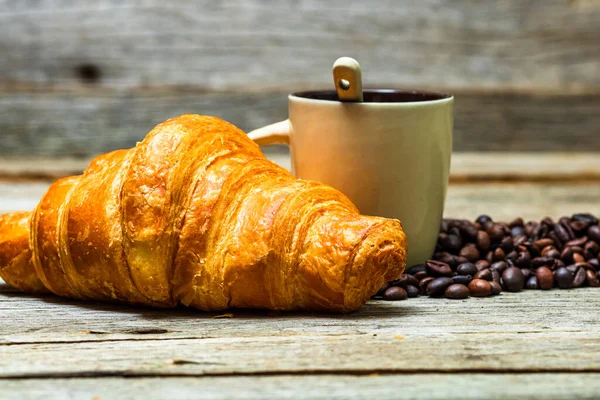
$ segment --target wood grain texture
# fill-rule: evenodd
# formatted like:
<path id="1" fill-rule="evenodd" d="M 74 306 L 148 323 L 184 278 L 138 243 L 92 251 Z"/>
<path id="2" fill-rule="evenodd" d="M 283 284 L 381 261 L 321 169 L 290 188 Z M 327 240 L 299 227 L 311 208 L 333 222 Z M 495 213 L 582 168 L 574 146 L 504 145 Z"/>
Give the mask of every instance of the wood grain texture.
<path id="1" fill-rule="evenodd" d="M 412 299 L 404 302 L 371 302 L 358 312 L 350 315 L 296 314 L 268 314 L 264 312 L 232 311 L 232 318 L 209 318 L 215 315 L 185 310 L 152 310 L 102 304 L 74 302 L 49 296 L 29 297 L 0 286 L 0 306 L 7 323 L 3 323 L 0 350 L 0 378 L 98 376 L 204 376 L 258 374 L 302 374 L 335 372 L 356 374 L 383 373 L 495 371 L 514 372 L 600 372 L 600 323 L 595 316 L 600 303 L 599 289 L 591 288 L 565 291 L 506 293 L 494 298 L 474 298 L 463 301 L 423 298 Z"/>
<path id="2" fill-rule="evenodd" d="M 0 380 L 0 391 L 11 399 L 25 398 L 33 400 L 42 400 L 68 398 L 83 399 L 125 399 L 163 399 L 180 400 L 194 398 L 211 399 L 240 399 L 244 400 L 265 399 L 285 400 L 290 399 L 362 399 L 369 400 L 382 398 L 387 399 L 469 400 L 494 398 L 511 399 L 597 399 L 600 392 L 600 374 L 504 374 L 500 375 L 484 374 L 420 374 L 352 376 L 338 374 L 334 375 L 302 376 L 293 375 L 249 377 L 176 377 L 148 378 L 60 379 L 46 380 L 40 379 Z"/>
<path id="3" fill-rule="evenodd" d="M 249 88 L 301 87 L 331 84 L 331 67 L 336 57 L 346 55 L 357 58 L 362 65 L 367 85 L 392 84 L 401 86 L 466 87 L 584 88 L 600 88 L 599 35 L 600 4 L 596 1 L 532 0 L 506 0 L 491 2 L 468 0 L 429 0 L 399 4 L 393 0 L 384 0 L 373 3 L 343 0 L 323 2 L 311 0 L 266 2 L 258 0 L 236 0 L 216 3 L 208 0 L 193 2 L 151 0 L 136 4 L 102 0 L 91 3 L 62 0 L 43 1 L 25 0 L 0 2 L 0 81 L 58 85 L 80 85 L 80 75 L 90 77 L 96 73 L 80 72 L 80 65 L 94 65 L 99 68 L 97 85 L 121 89 L 151 86 L 191 86 L 214 90 Z"/>
<path id="4" fill-rule="evenodd" d="M 185 113 L 194 113 L 218 116 L 247 131 L 287 118 L 287 92 L 235 93 L 220 93 L 164 91 L 100 93 L 92 91 L 78 92 L 0 92 L 0 157 L 81 157 L 85 158 L 119 148 L 129 148 L 144 137 L 153 126 L 166 119 Z M 456 92 L 455 110 L 454 151 L 600 151 L 600 92 L 596 94 L 563 95 L 490 92 Z M 278 152 L 286 152 L 280 146 Z"/>

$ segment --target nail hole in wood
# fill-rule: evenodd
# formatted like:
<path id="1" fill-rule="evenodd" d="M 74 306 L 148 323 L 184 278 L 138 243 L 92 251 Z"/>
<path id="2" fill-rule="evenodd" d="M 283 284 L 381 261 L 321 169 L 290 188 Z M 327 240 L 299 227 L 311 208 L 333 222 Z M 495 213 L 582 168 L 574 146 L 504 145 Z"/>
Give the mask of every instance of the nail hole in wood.
<path id="1" fill-rule="evenodd" d="M 86 63 L 80 65 L 76 67 L 76 73 L 80 80 L 84 83 L 89 84 L 93 84 L 98 82 L 101 78 L 102 74 L 100 68 L 96 65 L 90 63 Z"/>

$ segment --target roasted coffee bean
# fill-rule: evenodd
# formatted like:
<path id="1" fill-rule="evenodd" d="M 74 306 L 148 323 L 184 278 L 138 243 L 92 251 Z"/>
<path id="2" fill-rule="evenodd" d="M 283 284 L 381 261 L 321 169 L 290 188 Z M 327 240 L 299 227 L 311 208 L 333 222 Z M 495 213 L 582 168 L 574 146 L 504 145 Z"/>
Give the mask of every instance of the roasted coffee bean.
<path id="1" fill-rule="evenodd" d="M 452 270 L 450 266 L 444 262 L 432 260 L 428 260 L 425 265 L 426 265 L 426 269 L 427 273 L 431 276 L 438 277 L 444 276 L 448 277 L 452 275 Z"/>
<path id="2" fill-rule="evenodd" d="M 419 291 L 421 295 L 426 295 L 427 293 L 427 288 L 428 284 L 432 282 L 432 281 L 436 279 L 432 277 L 426 277 L 419 281 Z"/>
<path id="3" fill-rule="evenodd" d="M 529 268 L 531 265 L 531 258 L 528 252 L 524 250 L 524 252 L 519 253 L 516 260 L 515 261 L 515 265 L 516 265 L 522 268 Z"/>
<path id="4" fill-rule="evenodd" d="M 554 231 L 559 240 L 564 244 L 571 240 L 571 236 L 570 236 L 568 231 L 564 228 L 562 224 L 557 224 L 554 229 Z"/>
<path id="5" fill-rule="evenodd" d="M 543 238 L 545 239 L 540 239 L 534 242 L 533 243 L 534 246 L 537 247 L 538 250 L 542 251 L 543 248 L 554 245 L 554 241 L 553 240 L 548 238 Z"/>
<path id="6" fill-rule="evenodd" d="M 502 273 L 502 277 L 503 285 L 504 289 L 511 292 L 517 292 L 523 289 L 525 282 L 525 278 L 520 268 L 512 267 L 507 269 Z"/>
<path id="7" fill-rule="evenodd" d="M 405 291 L 406 291 L 409 298 L 411 298 L 418 297 L 419 293 L 419 289 L 415 286 L 410 285 L 406 286 Z"/>
<path id="8" fill-rule="evenodd" d="M 492 292 L 492 288 L 490 282 L 480 279 L 474 279 L 469 283 L 468 287 L 471 296 L 476 297 L 483 297 L 490 296 Z"/>
<path id="9" fill-rule="evenodd" d="M 501 273 L 499 271 L 493 270 L 492 271 L 492 280 L 498 282 L 500 282 L 501 278 Z"/>
<path id="10" fill-rule="evenodd" d="M 567 264 L 571 264 L 573 261 L 573 254 L 574 254 L 572 249 L 568 247 L 565 247 L 561 253 L 560 258 L 563 262 Z"/>
<path id="11" fill-rule="evenodd" d="M 573 215 L 571 218 L 574 221 L 578 221 L 585 222 L 589 225 L 597 225 L 599 221 L 598 220 L 594 215 L 587 213 L 578 213 Z"/>
<path id="12" fill-rule="evenodd" d="M 560 268 L 565 267 L 565 263 L 561 260 L 559 259 L 555 259 L 554 264 L 555 265 L 551 266 L 551 269 L 556 269 Z"/>
<path id="13" fill-rule="evenodd" d="M 448 232 L 449 235 L 454 235 L 460 237 L 461 237 L 460 229 L 459 229 L 457 225 L 457 221 L 453 221 L 453 225 L 450 228 Z"/>
<path id="14" fill-rule="evenodd" d="M 517 226 L 521 227 L 524 225 L 524 221 L 523 218 L 519 217 L 509 223 L 509 225 L 511 228 Z"/>
<path id="15" fill-rule="evenodd" d="M 539 288 L 543 290 L 547 290 L 552 289 L 554 280 L 553 273 L 547 266 L 543 266 L 536 269 L 536 277 L 538 281 Z"/>
<path id="16" fill-rule="evenodd" d="M 570 226 L 570 220 L 561 218 L 560 225 L 566 232 L 569 239 L 565 243 L 569 242 L 571 240 L 575 239 L 575 234 Z"/>
<path id="17" fill-rule="evenodd" d="M 419 281 L 424 278 L 428 276 L 428 273 L 425 271 L 420 271 L 413 275 L 418 281 Z"/>
<path id="18" fill-rule="evenodd" d="M 506 253 L 505 259 L 508 260 L 515 262 L 518 256 L 518 253 L 514 250 L 507 254 Z"/>
<path id="19" fill-rule="evenodd" d="M 394 286 L 389 288 L 384 292 L 383 297 L 384 300 L 393 301 L 400 300 L 404 300 L 408 298 L 408 294 L 407 293 L 404 289 L 399 287 Z"/>
<path id="20" fill-rule="evenodd" d="M 570 272 L 575 273 L 578 268 L 577 266 L 573 264 L 574 265 L 570 265 L 566 267 Z"/>
<path id="21" fill-rule="evenodd" d="M 519 237 L 525 234 L 525 230 L 523 226 L 515 226 L 511 227 L 511 234 L 514 238 Z"/>
<path id="22" fill-rule="evenodd" d="M 490 249 L 491 243 L 490 237 L 489 236 L 487 232 L 480 229 L 477 233 L 476 238 L 476 242 L 477 246 L 481 251 L 486 252 Z"/>
<path id="23" fill-rule="evenodd" d="M 544 217 L 540 222 L 541 224 L 546 226 L 551 229 L 554 225 L 554 221 L 549 217 Z"/>
<path id="24" fill-rule="evenodd" d="M 588 228 L 587 232 L 587 236 L 592 240 L 599 244 L 600 244 L 600 226 L 598 225 L 593 225 Z"/>
<path id="25" fill-rule="evenodd" d="M 390 284 L 386 282 L 384 282 L 384 283 L 380 289 L 378 291 L 375 296 L 383 296 L 384 292 L 390 287 Z"/>
<path id="26" fill-rule="evenodd" d="M 581 221 L 572 221 L 570 224 L 571 229 L 575 232 L 576 235 L 582 233 L 586 230 L 587 230 L 590 225 L 591 224 Z"/>
<path id="27" fill-rule="evenodd" d="M 573 263 L 580 263 L 585 262 L 585 257 L 582 255 L 578 253 L 574 253 L 576 254 L 573 254 Z"/>
<path id="28" fill-rule="evenodd" d="M 447 287 L 445 291 L 445 297 L 449 299 L 464 299 L 469 297 L 469 291 L 468 287 L 462 284 L 455 283 Z"/>
<path id="29" fill-rule="evenodd" d="M 564 245 L 567 247 L 581 247 L 585 245 L 585 244 L 588 240 L 587 236 L 583 236 L 583 237 L 571 240 Z"/>
<path id="30" fill-rule="evenodd" d="M 600 246 L 599 244 L 591 240 L 586 243 L 584 247 L 584 251 L 587 251 L 594 256 L 589 258 L 595 258 L 600 252 Z"/>
<path id="31" fill-rule="evenodd" d="M 489 261 L 487 262 L 491 263 L 493 262 L 493 250 L 492 252 L 491 250 L 487 252 L 485 257 L 485 261 Z"/>
<path id="32" fill-rule="evenodd" d="M 528 269 L 521 269 L 521 271 L 524 277 L 525 281 L 527 281 L 527 280 L 530 276 L 534 274 L 534 272 L 532 270 Z"/>
<path id="33" fill-rule="evenodd" d="M 502 289 L 502 287 L 500 283 L 496 281 L 492 281 L 491 283 L 490 281 L 491 290 L 491 294 L 493 295 L 497 295 L 501 293 Z"/>
<path id="34" fill-rule="evenodd" d="M 515 247 L 516 248 L 517 248 L 527 241 L 527 237 L 523 234 L 514 237 L 513 240 Z M 527 249 L 519 249 L 519 251 L 524 251 Z"/>
<path id="35" fill-rule="evenodd" d="M 541 252 L 541 256 L 545 257 L 558 258 L 560 257 L 560 252 L 553 245 L 549 245 L 549 246 L 544 247 Z"/>
<path id="36" fill-rule="evenodd" d="M 596 287 L 600 286 L 600 281 L 598 278 L 596 273 L 590 270 L 586 270 L 586 278 L 587 282 L 590 287 Z"/>
<path id="37" fill-rule="evenodd" d="M 446 233 L 448 231 L 449 227 L 449 220 L 447 219 L 443 219 L 440 226 L 440 231 Z"/>
<path id="38" fill-rule="evenodd" d="M 530 289 L 536 290 L 534 289 L 539 289 L 537 278 L 534 274 L 527 279 L 525 286 L 526 289 Z"/>
<path id="39" fill-rule="evenodd" d="M 493 270 L 495 270 L 501 274 L 508 266 L 506 262 L 504 261 L 499 261 L 494 263 L 489 267 Z"/>
<path id="40" fill-rule="evenodd" d="M 587 263 L 590 265 L 597 271 L 600 269 L 600 261 L 597 259 L 599 258 L 595 258 L 587 260 Z"/>
<path id="41" fill-rule="evenodd" d="M 493 222 L 492 218 L 490 216 L 486 215 L 479 215 L 481 216 L 477 217 L 476 222 L 482 225 L 489 222 Z"/>
<path id="42" fill-rule="evenodd" d="M 431 297 L 439 297 L 443 296 L 444 292 L 448 286 L 454 283 L 452 279 L 447 277 L 441 277 L 433 280 L 427 286 L 427 294 Z"/>
<path id="43" fill-rule="evenodd" d="M 475 245 L 473 244 L 468 244 L 462 248 L 459 253 L 459 256 L 465 257 L 470 262 L 475 262 L 479 259 L 480 255 L 479 251 Z"/>
<path id="44" fill-rule="evenodd" d="M 504 235 L 504 230 L 501 225 L 497 224 L 495 224 L 486 230 L 489 236 L 489 237 L 492 242 L 499 242 L 503 239 Z"/>
<path id="45" fill-rule="evenodd" d="M 451 234 L 444 237 L 440 243 L 444 249 L 454 252 L 454 251 L 458 251 L 462 248 L 463 244 L 462 236 L 458 235 Z"/>
<path id="46" fill-rule="evenodd" d="M 480 260 L 476 262 L 475 265 L 478 271 L 484 269 L 489 268 L 491 264 L 489 261 L 485 260 Z"/>
<path id="47" fill-rule="evenodd" d="M 473 279 L 483 279 L 487 281 L 491 281 L 492 279 L 492 273 L 490 269 L 484 269 L 486 270 L 478 271 L 473 277 Z"/>
<path id="48" fill-rule="evenodd" d="M 391 286 L 399 286 L 403 288 L 405 288 L 407 285 L 418 286 L 419 280 L 414 276 L 406 273 L 401 275 L 401 277 L 397 279 L 390 282 Z"/>
<path id="49" fill-rule="evenodd" d="M 537 268 L 541 266 L 551 266 L 553 265 L 555 261 L 552 257 L 544 256 L 534 258 L 531 262 L 531 267 L 533 268 Z"/>
<path id="50" fill-rule="evenodd" d="M 494 251 L 492 259 L 494 262 L 499 261 L 501 261 L 505 259 L 505 253 L 503 249 L 499 247 L 494 250 Z"/>
<path id="51" fill-rule="evenodd" d="M 453 282 L 456 283 L 467 285 L 473 279 L 472 275 L 457 275 L 452 277 Z"/>
<path id="52" fill-rule="evenodd" d="M 524 242 L 523 245 L 524 246 L 526 251 L 530 254 L 530 256 L 532 259 L 540 256 L 540 250 L 530 242 Z"/>
<path id="53" fill-rule="evenodd" d="M 581 286 L 585 283 L 587 275 L 586 274 L 586 270 L 583 268 L 578 268 L 575 273 L 573 281 L 572 286 L 576 288 Z"/>
<path id="54" fill-rule="evenodd" d="M 573 282 L 573 277 L 574 279 L 573 273 L 566 268 L 560 268 L 555 271 L 554 276 L 555 281 L 560 289 L 567 289 L 571 287 Z"/>
<path id="55" fill-rule="evenodd" d="M 476 227 L 468 221 L 464 221 L 459 227 L 460 232 L 463 236 L 463 238 L 471 242 L 476 240 L 477 238 L 478 231 L 477 227 Z"/>
<path id="56" fill-rule="evenodd" d="M 460 264 L 456 269 L 457 274 L 462 275 L 475 275 L 478 271 L 474 264 L 470 263 L 463 263 L 465 264 Z"/>
<path id="57" fill-rule="evenodd" d="M 415 265 L 410 267 L 406 269 L 405 273 L 413 275 L 421 271 L 425 271 L 425 264 L 417 264 Z"/>
<path id="58" fill-rule="evenodd" d="M 513 239 L 511 236 L 507 236 L 503 238 L 500 243 L 500 247 L 506 252 L 504 253 L 510 253 L 514 248 L 514 244 Z"/>

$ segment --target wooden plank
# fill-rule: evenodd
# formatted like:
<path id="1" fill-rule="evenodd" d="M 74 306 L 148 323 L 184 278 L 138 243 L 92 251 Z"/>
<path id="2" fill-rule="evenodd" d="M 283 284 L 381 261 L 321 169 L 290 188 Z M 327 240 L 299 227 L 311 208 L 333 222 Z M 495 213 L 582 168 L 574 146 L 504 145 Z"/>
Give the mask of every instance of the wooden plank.
<path id="1" fill-rule="evenodd" d="M 166 119 L 185 113 L 216 115 L 247 131 L 287 118 L 287 91 L 248 93 L 241 90 L 236 93 L 157 91 L 99 93 L 92 91 L 43 92 L 15 91 L 0 93 L 0 130 L 4 139 L 0 142 L 0 157 L 65 157 L 88 158 L 94 155 L 119 148 L 129 148 L 144 137 L 153 126 Z M 600 112 L 600 93 L 567 95 L 559 94 L 528 94 L 505 92 L 484 92 L 456 91 L 454 142 L 454 151 L 600 151 Z"/>
<path id="2" fill-rule="evenodd" d="M 392 84 L 402 86 L 488 87 L 563 88 L 579 89 L 600 86 L 599 35 L 600 4 L 596 1 L 532 0 L 505 0 L 496 2 L 433 0 L 405 3 L 400 8 L 395 0 L 384 0 L 368 4 L 358 0 L 265 2 L 258 0 L 243 0 L 215 3 L 208 0 L 195 2 L 150 0 L 137 4 L 101 0 L 86 4 L 63 0 L 45 1 L 0 2 L 0 47 L 4 55 L 0 60 L 0 81 L 58 85 L 78 85 L 91 82 L 104 87 L 125 88 L 151 86 L 193 86 L 212 89 L 299 87 L 331 84 L 331 65 L 338 55 L 352 55 L 360 61 L 367 84 Z"/>
<path id="3" fill-rule="evenodd" d="M 333 372 L 356 374 L 379 373 L 452 372 L 600 372 L 600 321 L 596 318 L 600 300 L 598 289 L 592 288 L 564 291 L 507 293 L 491 298 L 456 301 L 420 297 L 403 302 L 371 302 L 357 313 L 346 315 L 302 314 L 269 314 L 265 312 L 233 311 L 233 318 L 209 318 L 215 315 L 186 310 L 157 310 L 70 301 L 51 297 L 29 297 L 3 287 L 0 302 L 3 318 L 0 352 L 0 378 L 97 376 L 204 376 L 211 375 L 324 373 Z"/>
<path id="4" fill-rule="evenodd" d="M 455 152 L 452 156 L 450 179 L 452 183 L 480 182 L 485 183 L 502 181 L 515 182 L 562 182 L 600 181 L 600 152 L 594 152 Z M 24 182 L 37 182 L 55 179 L 66 176 L 80 174 L 87 166 L 92 158 L 58 158 L 36 157 L 4 158 L 0 157 L 0 181 Z M 290 152 L 281 153 L 271 147 L 262 148 L 268 158 L 287 169 L 291 170 Z"/>
<path id="5" fill-rule="evenodd" d="M 541 182 L 537 183 L 493 181 L 487 182 L 482 180 L 470 183 L 456 182 L 450 185 L 446 200 L 445 217 L 474 219 L 481 214 L 488 214 L 498 221 L 509 221 L 519 216 L 529 220 L 539 220 L 546 216 L 555 218 L 580 212 L 590 212 L 600 216 L 600 181 L 550 182 Z M 32 210 L 49 186 L 47 182 L 0 182 L 0 213 L 21 210 Z M 282 158 L 272 157 L 279 160 Z"/>
<path id="6" fill-rule="evenodd" d="M 337 375 L 297 376 L 221 377 L 189 378 L 181 377 L 157 378 L 51 379 L 0 380 L 0 391 L 9 398 L 23 398 L 43 400 L 65 398 L 108 399 L 180 399 L 201 398 L 206 400 L 227 398 L 244 399 L 321 399 L 325 397 L 333 400 L 338 399 L 415 398 L 431 400 L 463 400 L 491 398 L 516 399 L 597 399 L 600 392 L 600 374 L 504 374 L 500 375 L 480 374 L 373 375 L 365 376 Z"/>

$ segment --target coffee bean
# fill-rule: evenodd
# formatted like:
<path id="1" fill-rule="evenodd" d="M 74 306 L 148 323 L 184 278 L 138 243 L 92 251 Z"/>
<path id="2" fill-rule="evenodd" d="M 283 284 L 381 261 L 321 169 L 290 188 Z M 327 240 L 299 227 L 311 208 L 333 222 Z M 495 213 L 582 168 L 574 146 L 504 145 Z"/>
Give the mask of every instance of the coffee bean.
<path id="1" fill-rule="evenodd" d="M 526 289 L 534 290 L 539 288 L 537 278 L 534 274 L 527 279 L 525 286 Z"/>
<path id="2" fill-rule="evenodd" d="M 574 221 L 579 221 L 588 223 L 590 225 L 597 225 L 599 221 L 598 220 L 594 215 L 587 213 L 577 213 L 579 214 L 575 214 L 570 218 Z"/>
<path id="3" fill-rule="evenodd" d="M 489 237 L 492 242 L 499 242 L 503 239 L 504 235 L 504 230 L 501 225 L 497 224 L 493 224 L 488 230 L 487 228 L 487 233 Z"/>
<path id="4" fill-rule="evenodd" d="M 553 285 L 554 278 L 551 270 L 547 266 L 543 266 L 536 269 L 536 277 L 538 281 L 539 288 L 543 290 L 547 290 L 552 289 Z"/>
<path id="5" fill-rule="evenodd" d="M 490 282 L 491 290 L 491 294 L 493 295 L 497 295 L 501 293 L 502 289 L 502 287 L 500 283 L 495 281 L 491 281 L 493 282 Z"/>
<path id="6" fill-rule="evenodd" d="M 542 225 L 544 225 L 551 229 L 554 227 L 554 224 L 553 220 L 549 217 L 545 217 L 540 221 Z"/>
<path id="7" fill-rule="evenodd" d="M 513 264 L 516 260 L 518 256 L 518 253 L 514 250 L 507 254 L 506 254 L 505 258 L 507 261 L 509 260 L 513 262 Z"/>
<path id="8" fill-rule="evenodd" d="M 452 279 L 447 277 L 439 277 L 430 282 L 427 286 L 427 294 L 431 297 L 439 297 L 443 295 L 447 287 L 454 283 Z"/>
<path id="9" fill-rule="evenodd" d="M 595 258 L 600 252 L 600 245 L 594 241 L 591 241 L 591 240 L 586 243 L 584 247 L 584 251 L 588 251 L 593 256 L 589 258 Z"/>
<path id="10" fill-rule="evenodd" d="M 543 238 L 545 239 L 540 239 L 534 242 L 533 245 L 538 248 L 537 249 L 541 251 L 544 247 L 555 245 L 553 240 L 548 238 Z"/>
<path id="11" fill-rule="evenodd" d="M 378 291 L 375 296 L 383 296 L 384 292 L 390 287 L 389 283 L 385 282 L 384 283 L 380 289 Z"/>
<path id="12" fill-rule="evenodd" d="M 521 227 L 524 225 L 524 221 L 523 218 L 519 217 L 509 223 L 509 225 L 511 228 L 516 226 Z"/>
<path id="13" fill-rule="evenodd" d="M 600 286 L 600 282 L 595 272 L 594 272 L 590 270 L 586 270 L 586 278 L 589 286 L 592 287 L 598 287 Z"/>
<path id="14" fill-rule="evenodd" d="M 476 222 L 483 225 L 484 224 L 489 222 L 493 222 L 491 217 L 487 215 L 479 215 L 481 216 L 477 217 Z"/>
<path id="15" fill-rule="evenodd" d="M 558 258 L 560 257 L 560 252 L 553 245 L 549 245 L 549 246 L 544 247 L 541 252 L 541 256 L 545 257 Z"/>
<path id="16" fill-rule="evenodd" d="M 558 238 L 563 244 L 568 242 L 571 238 L 568 231 L 561 224 L 557 224 L 554 229 L 555 233 Z"/>
<path id="17" fill-rule="evenodd" d="M 510 253 L 514 248 L 514 244 L 513 239 L 511 236 L 507 236 L 503 238 L 500 243 L 500 247 L 506 252 L 504 253 Z"/>
<path id="18" fill-rule="evenodd" d="M 573 273 L 566 268 L 559 268 L 559 269 L 555 271 L 554 276 L 555 282 L 556 280 L 557 286 L 561 289 L 567 289 L 571 287 L 573 282 L 573 277 L 574 279 Z"/>
<path id="19" fill-rule="evenodd" d="M 476 262 L 479 258 L 480 254 L 478 249 L 477 248 L 474 244 L 468 244 L 462 248 L 459 253 L 459 256 L 465 257 L 470 262 Z"/>
<path id="20" fill-rule="evenodd" d="M 517 292 L 523 289 L 525 283 L 525 279 L 521 270 L 515 267 L 511 267 L 506 269 L 502 274 L 502 280 L 504 284 L 504 288 L 508 291 L 513 292 Z"/>
<path id="21" fill-rule="evenodd" d="M 481 251 L 486 252 L 488 251 L 491 245 L 491 241 L 489 236 L 487 232 L 480 229 L 477 233 L 476 238 L 476 242 L 477 246 Z"/>
<path id="22" fill-rule="evenodd" d="M 534 274 L 534 272 L 532 270 L 528 269 L 521 269 L 521 271 L 524 277 L 525 281 L 527 281 L 527 280 L 530 276 Z"/>
<path id="23" fill-rule="evenodd" d="M 472 224 L 468 221 L 464 221 L 464 222 L 460 224 L 459 229 L 464 238 L 468 241 L 474 241 L 477 239 L 477 235 L 478 231 L 477 227 Z"/>
<path id="24" fill-rule="evenodd" d="M 540 250 L 530 242 L 524 242 L 523 245 L 524 246 L 526 251 L 530 254 L 530 256 L 532 259 L 540 256 Z"/>
<path id="25" fill-rule="evenodd" d="M 412 275 L 414 275 L 418 272 L 425 271 L 425 264 L 417 264 L 406 269 L 405 273 Z"/>
<path id="26" fill-rule="evenodd" d="M 452 277 L 453 282 L 456 283 L 467 285 L 473 278 L 472 275 L 457 275 Z"/>
<path id="27" fill-rule="evenodd" d="M 478 271 L 473 277 L 473 279 L 483 279 L 487 281 L 491 281 L 492 279 L 492 273 L 490 269 L 484 269 L 486 270 Z"/>
<path id="28" fill-rule="evenodd" d="M 568 247 L 565 247 L 562 251 L 560 257 L 560 258 L 563 262 L 567 264 L 571 264 L 573 261 L 573 254 L 574 254 L 572 249 Z"/>
<path id="29" fill-rule="evenodd" d="M 589 223 L 581 221 L 572 221 L 570 224 L 571 229 L 577 234 L 575 235 L 580 234 L 586 230 L 587 230 L 590 225 Z"/>
<path id="30" fill-rule="evenodd" d="M 478 271 L 484 269 L 489 268 L 491 264 L 489 261 L 485 260 L 480 260 L 475 263 L 475 267 L 476 267 Z"/>
<path id="31" fill-rule="evenodd" d="M 522 268 L 529 268 L 531 265 L 531 258 L 528 252 L 524 250 L 524 252 L 519 253 L 515 262 L 516 265 Z"/>
<path id="32" fill-rule="evenodd" d="M 478 271 L 474 264 L 470 263 L 463 263 L 465 264 L 460 264 L 456 269 L 457 274 L 462 275 L 475 275 Z"/>
<path id="33" fill-rule="evenodd" d="M 501 261 L 505 259 L 505 254 L 504 250 L 500 247 L 499 247 L 494 250 L 494 251 L 492 259 L 494 261 Z"/>
<path id="34" fill-rule="evenodd" d="M 565 263 L 561 260 L 559 259 L 555 259 L 554 264 L 555 265 L 551 266 L 551 269 L 555 269 L 553 270 L 560 268 L 565 267 Z"/>
<path id="35" fill-rule="evenodd" d="M 514 236 L 513 241 L 516 249 L 519 245 L 520 246 L 527 241 L 527 237 L 523 234 L 519 235 L 515 235 L 515 238 Z M 519 250 L 519 251 L 523 251 L 527 249 L 521 249 L 523 250 Z"/>
<path id="36" fill-rule="evenodd" d="M 585 262 L 585 257 L 578 253 L 574 253 L 576 254 L 573 254 L 573 263 L 580 263 Z"/>
<path id="37" fill-rule="evenodd" d="M 600 244 L 600 226 L 598 225 L 593 225 L 588 228 L 587 233 L 588 237 L 592 240 L 599 244 Z"/>
<path id="38" fill-rule="evenodd" d="M 506 262 L 504 261 L 500 261 L 493 263 L 490 267 L 490 269 L 498 271 L 500 273 L 502 273 L 508 266 Z"/>
<path id="39" fill-rule="evenodd" d="M 496 270 L 492 270 L 492 280 L 496 282 L 500 282 L 501 278 L 501 274 L 500 272 Z"/>
<path id="40" fill-rule="evenodd" d="M 474 279 L 469 283 L 468 287 L 471 296 L 476 297 L 485 297 L 491 295 L 492 289 L 490 282 L 480 279 Z"/>
<path id="41" fill-rule="evenodd" d="M 575 239 L 575 234 L 570 226 L 570 220 L 561 218 L 560 225 L 566 232 L 567 234 L 568 240 L 563 243 L 565 243 L 569 242 L 571 240 Z"/>
<path id="42" fill-rule="evenodd" d="M 555 261 L 552 257 L 544 256 L 534 258 L 531 262 L 531 263 L 532 268 L 537 268 L 541 266 L 551 266 L 553 265 Z"/>
<path id="43" fill-rule="evenodd" d="M 424 278 L 428 276 L 427 272 L 425 271 L 420 271 L 413 275 L 418 281 L 419 281 Z"/>
<path id="44" fill-rule="evenodd" d="M 449 220 L 447 219 L 443 219 L 441 223 L 440 230 L 442 232 L 446 233 L 448 231 L 449 227 Z"/>
<path id="45" fill-rule="evenodd" d="M 436 279 L 432 277 L 428 277 L 421 279 L 419 282 L 419 291 L 421 295 L 425 295 L 427 294 L 427 290 L 428 284 L 432 282 L 432 281 Z"/>
<path id="46" fill-rule="evenodd" d="M 408 285 L 407 287 L 406 285 L 405 291 L 406 291 L 409 298 L 413 298 L 418 296 L 419 294 L 419 290 L 416 286 Z"/>
<path id="47" fill-rule="evenodd" d="M 429 275 L 435 277 L 446 276 L 448 277 L 452 275 L 452 271 L 451 267 L 447 264 L 443 262 L 432 260 L 428 260 L 425 265 L 426 265 L 426 270 Z"/>
<path id="48" fill-rule="evenodd" d="M 595 258 L 587 260 L 587 263 L 592 266 L 595 270 L 599 270 L 600 268 L 600 261 L 597 259 L 599 258 Z"/>
<path id="49" fill-rule="evenodd" d="M 464 299 L 469 297 L 469 291 L 468 287 L 462 284 L 458 284 L 456 283 L 447 287 L 445 291 L 445 296 L 449 299 Z"/>
<path id="50" fill-rule="evenodd" d="M 583 285 L 585 283 L 587 275 L 586 274 L 586 270 L 583 268 L 578 268 L 575 273 L 572 286 L 575 287 L 579 287 Z"/>
<path id="51" fill-rule="evenodd" d="M 583 237 L 571 240 L 564 245 L 567 247 L 581 247 L 585 245 L 585 244 L 588 240 L 587 236 L 583 236 Z"/>
<path id="52" fill-rule="evenodd" d="M 523 227 L 521 226 L 515 226 L 511 228 L 511 235 L 514 237 L 518 237 L 525 234 L 525 231 Z"/>
<path id="53" fill-rule="evenodd" d="M 402 274 L 400 278 L 390 282 L 391 286 L 398 286 L 404 288 L 409 285 L 416 286 L 418 286 L 418 280 L 415 276 L 408 274 Z"/>
<path id="54" fill-rule="evenodd" d="M 441 242 L 442 247 L 452 252 L 457 251 L 461 249 L 463 245 L 463 241 L 461 236 L 459 235 L 458 235 L 451 234 L 446 236 Z"/>
<path id="55" fill-rule="evenodd" d="M 400 300 L 404 300 L 408 298 L 408 296 L 407 292 L 403 289 L 399 287 L 394 286 L 389 288 L 384 292 L 383 297 L 384 300 L 393 301 Z"/>

